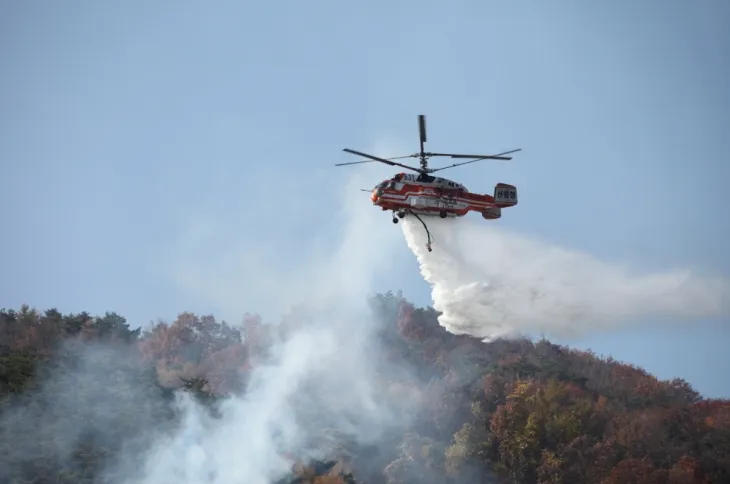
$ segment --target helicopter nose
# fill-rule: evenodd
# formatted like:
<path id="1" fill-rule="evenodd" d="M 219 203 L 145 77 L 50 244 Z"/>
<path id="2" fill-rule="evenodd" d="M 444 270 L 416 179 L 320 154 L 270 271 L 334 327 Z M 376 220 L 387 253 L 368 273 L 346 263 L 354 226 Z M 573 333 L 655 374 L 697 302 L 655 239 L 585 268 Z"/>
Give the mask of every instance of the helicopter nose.
<path id="1" fill-rule="evenodd" d="M 377 202 L 379 198 L 378 194 L 374 191 L 373 191 L 370 198 L 371 198 L 372 202 L 375 203 Z"/>

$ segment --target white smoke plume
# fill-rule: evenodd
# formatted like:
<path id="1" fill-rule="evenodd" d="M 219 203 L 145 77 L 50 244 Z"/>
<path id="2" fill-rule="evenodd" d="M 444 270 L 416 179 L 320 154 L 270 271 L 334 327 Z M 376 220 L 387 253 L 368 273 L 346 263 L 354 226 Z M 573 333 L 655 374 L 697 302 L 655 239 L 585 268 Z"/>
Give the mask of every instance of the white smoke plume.
<path id="1" fill-rule="evenodd" d="M 685 270 L 642 275 L 631 274 L 626 268 L 601 261 L 589 255 L 545 244 L 488 225 L 481 221 L 430 217 L 425 220 L 434 238 L 433 253 L 426 250 L 426 234 L 420 222 L 412 217 L 405 217 L 402 226 L 408 245 L 418 259 L 423 277 L 431 284 L 434 309 L 443 313 L 439 319 L 441 325 L 454 334 L 467 334 L 487 340 L 539 333 L 555 336 L 572 336 L 614 326 L 641 317 L 660 315 L 675 317 L 717 316 L 729 313 L 730 291 L 727 281 L 698 277 Z"/>
<path id="2" fill-rule="evenodd" d="M 366 181 L 355 173 L 342 187 L 344 193 L 338 203 L 343 221 L 337 239 L 326 247 L 301 245 L 299 258 L 283 261 L 263 242 L 267 238 L 264 230 L 226 234 L 239 242 L 228 251 L 215 250 L 216 242 L 195 238 L 195 248 L 184 242 L 193 260 L 182 254 L 175 262 L 180 280 L 193 292 L 229 314 L 242 313 L 247 303 L 251 312 L 273 305 L 277 312 L 284 312 L 293 305 L 306 303 L 306 322 L 285 341 L 274 348 L 275 360 L 265 366 L 255 368 L 245 397 L 231 399 L 221 406 L 221 420 L 211 420 L 200 407 L 189 399 L 181 397 L 180 406 L 185 418 L 178 431 L 158 441 L 142 466 L 142 474 L 129 481 L 141 484 L 231 484 L 236 483 L 267 484 L 276 481 L 290 470 L 291 464 L 284 454 L 305 460 L 309 457 L 322 458 L 327 451 L 311 446 L 309 440 L 323 429 L 333 429 L 360 443 L 373 443 L 387 430 L 403 424 L 416 405 L 416 400 L 408 401 L 406 412 L 398 406 L 376 373 L 384 368 L 374 333 L 379 327 L 365 307 L 367 296 L 376 291 L 374 278 L 390 263 L 391 251 L 401 237 L 389 223 L 374 223 L 377 213 L 371 209 L 366 196 L 359 189 Z M 241 216 L 218 216 L 214 210 L 201 215 L 214 234 L 226 233 L 231 219 L 244 219 L 248 214 L 243 206 Z M 286 224 L 287 209 L 273 211 L 280 214 L 279 224 Z M 390 367 L 384 373 L 394 375 L 399 369 Z M 252 293 L 260 303 L 252 308 Z M 371 244 L 374 236 L 379 244 Z"/>
<path id="3" fill-rule="evenodd" d="M 272 232 L 296 224 L 306 198 L 295 208 L 288 199 L 266 213 L 277 213 L 277 224 L 258 223 L 248 206 L 237 201 L 239 191 L 222 189 L 209 204 L 186 219 L 179 237 L 172 238 L 176 245 L 168 248 L 169 273 L 196 299 L 217 310 L 214 315 L 236 325 L 245 311 L 271 313 L 264 323 L 275 322 L 300 303 L 306 303 L 287 338 L 273 345 L 271 359 L 253 368 L 245 395 L 230 398 L 218 408 L 219 418 L 213 418 L 204 406 L 182 392 L 176 398 L 174 423 L 157 417 L 153 410 L 168 405 L 167 399 L 149 388 L 135 389 L 134 397 L 124 400 L 109 393 L 109 379 L 127 375 L 132 387 L 139 371 L 122 351 L 89 346 L 80 348 L 82 364 L 53 373 L 35 395 L 26 395 L 30 401 L 49 402 L 45 409 L 36 408 L 3 413 L 0 430 L 31 428 L 40 421 L 49 442 L 60 442 L 61 447 L 48 450 L 65 463 L 81 436 L 93 436 L 94 441 L 120 443 L 127 450 L 107 465 L 104 481 L 113 484 L 270 484 L 288 475 L 294 458 L 305 463 L 311 458 L 331 458 L 327 435 L 341 435 L 349 442 L 368 445 L 380 441 L 386 432 L 401 429 L 416 412 L 419 399 L 407 386 L 392 382 L 401 375 L 408 380 L 410 370 L 383 359 L 376 333 L 383 328 L 367 308 L 367 297 L 382 289 L 379 277 L 392 275 L 394 250 L 402 245 L 402 236 L 379 211 L 373 210 L 365 194 L 358 189 L 373 183 L 372 176 L 358 177 L 356 173 L 342 185 L 342 196 L 335 195 L 335 231 L 313 242 L 304 240 L 295 255 L 280 248 Z M 9 475 L 22 467 L 23 461 L 39 452 L 34 441 L 18 447 L 7 460 Z M 60 383 L 83 382 L 84 392 L 66 393 L 65 401 L 51 396 Z M 58 425 L 66 411 L 72 408 L 76 417 L 70 424 Z M 179 311 L 191 310 L 183 300 Z M 136 436 L 133 444 L 125 435 Z"/>

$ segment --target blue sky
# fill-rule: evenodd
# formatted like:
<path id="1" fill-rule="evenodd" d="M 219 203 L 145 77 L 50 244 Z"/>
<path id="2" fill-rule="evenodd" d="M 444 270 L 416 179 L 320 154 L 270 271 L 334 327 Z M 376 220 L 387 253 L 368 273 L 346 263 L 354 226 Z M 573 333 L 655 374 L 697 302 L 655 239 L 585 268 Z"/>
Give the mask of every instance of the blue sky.
<path id="1" fill-rule="evenodd" d="M 308 286 L 317 261 L 298 271 L 303 260 L 321 260 L 345 236 L 362 236 L 370 258 L 345 251 L 339 264 L 378 260 L 378 288 L 400 290 L 419 304 L 429 304 L 429 293 L 413 257 L 384 214 L 374 213 L 367 198 L 343 201 L 343 193 L 370 187 L 392 172 L 388 167 L 334 168 L 333 163 L 355 160 L 340 151 L 344 146 L 391 156 L 417 152 L 416 114 L 427 114 L 430 149 L 497 152 L 522 147 L 514 162 L 473 164 L 448 173 L 476 191 L 488 191 L 499 180 L 520 188 L 520 203 L 499 226 L 646 271 L 690 267 L 701 273 L 729 275 L 730 196 L 727 191 L 730 120 L 729 2 L 717 0 L 696 3 L 675 1 L 606 3 L 523 1 L 232 2 L 26 2 L 0 1 L 0 154 L 3 182 L 0 222 L 6 231 L 0 246 L 0 306 L 17 307 L 22 303 L 71 311 L 118 311 L 137 324 L 191 310 L 237 318 L 245 306 L 250 312 L 287 302 L 267 298 L 288 266 L 303 274 L 292 292 Z M 708 395 L 730 395 L 730 383 L 720 376 L 730 371 L 728 321 L 699 321 L 671 330 L 648 327 L 582 339 L 577 344 L 638 364 L 663 377 L 682 376 Z M 366 227 L 342 234 L 350 207 L 369 219 Z"/>

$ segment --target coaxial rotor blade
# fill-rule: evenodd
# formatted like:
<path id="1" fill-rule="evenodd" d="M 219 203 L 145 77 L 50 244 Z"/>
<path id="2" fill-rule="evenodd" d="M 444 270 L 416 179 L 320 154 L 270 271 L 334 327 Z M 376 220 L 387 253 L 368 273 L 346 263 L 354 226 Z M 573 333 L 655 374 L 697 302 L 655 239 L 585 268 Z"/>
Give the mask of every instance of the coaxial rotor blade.
<path id="1" fill-rule="evenodd" d="M 460 166 L 487 159 L 491 159 L 510 160 L 513 158 L 509 157 L 504 157 L 500 155 L 502 155 L 519 151 L 522 149 L 518 149 L 492 156 L 478 157 L 475 159 L 469 161 L 457 163 L 443 167 L 428 170 L 431 173 L 449 168 Z"/>
<path id="2" fill-rule="evenodd" d="M 444 154 L 434 153 L 429 156 L 443 156 L 458 159 L 471 158 L 486 159 L 509 160 L 513 159 L 510 157 L 499 156 L 493 155 L 485 155 L 463 154 L 465 155 L 457 154 Z"/>
<path id="3" fill-rule="evenodd" d="M 363 161 L 359 161 L 342 163 L 335 164 L 335 166 L 341 166 L 357 164 L 365 163 L 369 163 L 377 161 L 381 161 L 379 160 L 361 160 Z M 397 157 L 383 158 L 386 160 L 390 161 L 399 159 L 414 158 L 418 157 L 419 155 L 417 152 L 416 154 L 406 155 Z"/>
<path id="4" fill-rule="evenodd" d="M 361 160 L 363 161 L 348 162 L 335 164 L 334 166 L 343 166 L 359 164 L 366 163 L 372 163 L 376 161 L 377 160 Z"/>
<path id="5" fill-rule="evenodd" d="M 494 155 L 485 155 L 463 154 L 441 153 L 427 153 L 428 156 L 438 156 L 454 158 L 458 159 L 465 158 L 492 159 L 505 160 L 510 160 L 513 158 L 504 156 L 502 155 L 513 153 L 521 150 L 522 149 L 517 149 Z"/>
<path id="6" fill-rule="evenodd" d="M 386 159 L 378 157 L 357 151 L 345 148 L 343 151 L 368 158 L 371 160 L 376 161 L 387 164 L 391 166 L 398 166 L 418 172 L 422 171 L 417 168 L 413 167 Z M 355 162 L 356 163 L 361 163 L 365 161 Z"/>

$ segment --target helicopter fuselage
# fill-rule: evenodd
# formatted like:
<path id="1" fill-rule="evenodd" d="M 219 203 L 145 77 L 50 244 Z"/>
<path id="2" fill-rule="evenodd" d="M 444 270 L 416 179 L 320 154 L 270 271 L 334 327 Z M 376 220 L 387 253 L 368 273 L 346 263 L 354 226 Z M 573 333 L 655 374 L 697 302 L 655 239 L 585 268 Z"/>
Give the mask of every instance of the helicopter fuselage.
<path id="1" fill-rule="evenodd" d="M 518 201 L 516 187 L 501 183 L 495 187 L 494 195 L 472 193 L 462 184 L 449 179 L 421 173 L 417 174 L 398 173 L 391 178 L 383 181 L 374 187 L 371 194 L 371 201 L 383 210 L 390 210 L 402 217 L 408 213 L 423 215 L 437 215 L 443 218 L 450 217 L 461 217 L 471 211 L 480 212 L 485 219 L 496 219 L 501 217 L 501 209 L 516 205 Z"/>

